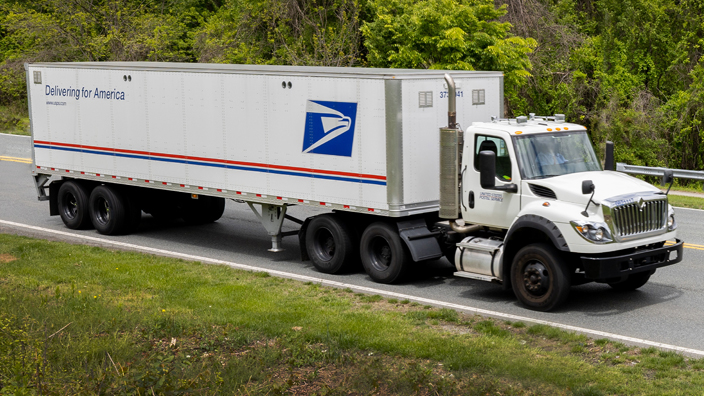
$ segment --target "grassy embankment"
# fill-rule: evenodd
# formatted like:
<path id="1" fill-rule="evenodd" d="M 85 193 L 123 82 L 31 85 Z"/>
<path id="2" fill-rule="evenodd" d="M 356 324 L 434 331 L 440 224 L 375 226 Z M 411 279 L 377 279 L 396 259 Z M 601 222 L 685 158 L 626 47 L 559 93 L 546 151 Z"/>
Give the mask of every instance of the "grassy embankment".
<path id="1" fill-rule="evenodd" d="M 218 266 L 0 234 L 0 389 L 11 394 L 217 394 L 222 393 L 253 394 L 562 394 L 592 395 L 613 394 L 702 394 L 704 390 L 704 360 L 689 359 L 671 352 L 627 347 L 621 343 L 591 339 L 544 326 L 497 321 L 417 304 L 288 280 Z"/>
<path id="2" fill-rule="evenodd" d="M 19 104 L 8 106 L 0 106 L 0 133 L 23 135 L 30 135 L 28 110 L 19 108 Z"/>

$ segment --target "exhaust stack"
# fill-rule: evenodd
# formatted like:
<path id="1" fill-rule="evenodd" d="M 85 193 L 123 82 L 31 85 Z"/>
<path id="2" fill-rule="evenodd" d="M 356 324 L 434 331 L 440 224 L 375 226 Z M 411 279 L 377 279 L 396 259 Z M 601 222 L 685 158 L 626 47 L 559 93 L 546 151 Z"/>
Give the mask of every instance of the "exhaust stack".
<path id="1" fill-rule="evenodd" d="M 444 76 L 448 89 L 448 129 L 456 129 L 456 89 L 454 81 L 450 75 L 446 73 Z"/>
<path id="2" fill-rule="evenodd" d="M 461 148 L 463 144 L 462 130 L 457 129 L 456 116 L 456 87 L 453 79 L 449 74 L 445 74 L 444 78 L 447 83 L 448 91 L 448 126 L 440 129 L 440 174 L 439 217 L 453 220 L 459 218 L 461 200 L 460 191 L 460 181 Z"/>

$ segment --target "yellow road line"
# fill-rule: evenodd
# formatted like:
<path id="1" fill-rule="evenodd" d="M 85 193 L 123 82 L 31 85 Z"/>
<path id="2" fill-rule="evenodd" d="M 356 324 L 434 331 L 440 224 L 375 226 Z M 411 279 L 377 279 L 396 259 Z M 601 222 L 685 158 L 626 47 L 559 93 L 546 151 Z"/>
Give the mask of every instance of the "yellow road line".
<path id="1" fill-rule="evenodd" d="M 685 248 L 697 250 L 704 250 L 704 246 L 695 244 L 684 243 L 683 246 Z M 674 242 L 667 241 L 665 244 L 665 246 L 670 246 L 674 245 Z"/>
<path id="2" fill-rule="evenodd" d="M 29 158 L 23 158 L 4 156 L 0 156 L 0 161 L 5 161 L 22 163 L 31 164 L 32 162 L 33 161 Z"/>

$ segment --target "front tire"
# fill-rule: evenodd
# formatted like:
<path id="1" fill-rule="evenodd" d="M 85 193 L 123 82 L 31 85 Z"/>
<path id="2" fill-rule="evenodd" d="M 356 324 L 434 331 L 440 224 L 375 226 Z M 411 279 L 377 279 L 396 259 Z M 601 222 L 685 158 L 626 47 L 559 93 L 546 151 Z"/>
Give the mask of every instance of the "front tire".
<path id="1" fill-rule="evenodd" d="M 89 228 L 91 224 L 89 209 L 89 197 L 90 191 L 82 184 L 75 181 L 67 181 L 60 185 L 58 192 L 57 203 L 60 216 L 65 225 L 70 229 L 82 229 Z"/>
<path id="2" fill-rule="evenodd" d="M 550 311 L 565 301 L 569 293 L 570 285 L 569 273 L 559 253 L 553 246 L 546 244 L 534 244 L 523 247 L 516 255 L 511 270 L 511 279 L 514 292 L 521 303 L 531 309 L 539 311 Z"/>
<path id="3" fill-rule="evenodd" d="M 323 273 L 334 274 L 344 272 L 354 265 L 358 257 L 356 253 L 357 247 L 354 242 L 350 229 L 341 219 L 333 215 L 321 215 L 312 219 L 307 228 L 306 233 L 306 250 L 311 261 L 317 270 Z"/>
<path id="4" fill-rule="evenodd" d="M 629 291 L 633 291 L 645 285 L 649 280 L 654 271 L 651 272 L 648 271 L 644 272 L 638 273 L 628 276 L 625 280 L 617 282 L 608 283 L 614 290 L 625 292 Z"/>
<path id="5" fill-rule="evenodd" d="M 111 186 L 102 185 L 95 188 L 90 195 L 89 203 L 90 217 L 91 221 L 98 232 L 105 235 L 118 235 L 124 233 L 129 225 L 127 202 L 119 191 Z"/>
<path id="6" fill-rule="evenodd" d="M 408 255 L 407 248 L 401 239 L 397 230 L 389 224 L 380 222 L 369 225 L 362 235 L 360 245 L 361 249 L 361 260 L 366 272 L 375 282 L 388 284 L 396 282 L 402 278 L 408 266 Z"/>

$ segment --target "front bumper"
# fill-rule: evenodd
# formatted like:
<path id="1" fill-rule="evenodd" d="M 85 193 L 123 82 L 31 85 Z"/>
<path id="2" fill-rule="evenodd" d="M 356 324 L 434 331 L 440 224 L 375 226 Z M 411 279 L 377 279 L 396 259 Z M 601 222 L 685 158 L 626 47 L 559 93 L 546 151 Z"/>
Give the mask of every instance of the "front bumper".
<path id="1" fill-rule="evenodd" d="M 581 256 L 582 265 L 586 278 L 590 280 L 605 280 L 611 278 L 617 278 L 627 275 L 654 270 L 658 268 L 678 263 L 682 260 L 683 245 L 683 241 L 676 239 L 676 243 L 673 245 L 656 248 L 637 250 L 632 253 L 620 255 L 601 257 L 593 257 Z M 671 259 L 671 252 L 676 252 L 676 257 Z"/>

